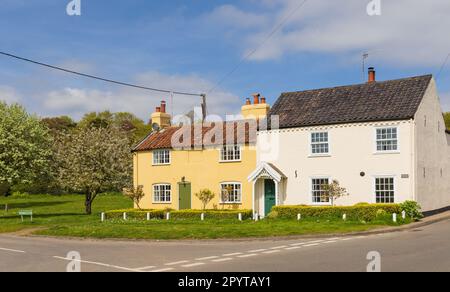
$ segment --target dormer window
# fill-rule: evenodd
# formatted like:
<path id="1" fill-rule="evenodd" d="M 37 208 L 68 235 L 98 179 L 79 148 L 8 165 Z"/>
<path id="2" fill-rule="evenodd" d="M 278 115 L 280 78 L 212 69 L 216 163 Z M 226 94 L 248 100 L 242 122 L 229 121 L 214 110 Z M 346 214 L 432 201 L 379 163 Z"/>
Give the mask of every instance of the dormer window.
<path id="1" fill-rule="evenodd" d="M 153 165 L 169 165 L 171 161 L 170 156 L 170 150 L 156 150 L 154 151 L 153 152 Z"/>
<path id="2" fill-rule="evenodd" d="M 376 129 L 376 148 L 377 152 L 396 152 L 399 150 L 398 143 L 398 129 L 395 127 L 390 127 L 386 128 L 380 128 Z"/>

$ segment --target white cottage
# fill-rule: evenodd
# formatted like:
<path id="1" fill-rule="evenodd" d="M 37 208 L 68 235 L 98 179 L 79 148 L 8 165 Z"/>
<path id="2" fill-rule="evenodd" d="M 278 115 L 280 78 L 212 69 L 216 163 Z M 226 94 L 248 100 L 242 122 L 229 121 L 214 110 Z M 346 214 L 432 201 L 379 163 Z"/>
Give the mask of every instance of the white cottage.
<path id="1" fill-rule="evenodd" d="M 350 195 L 335 201 L 336 205 L 352 205 L 363 202 L 372 203 L 400 203 L 410 199 L 420 203 L 426 212 L 441 210 L 450 206 L 450 133 L 445 126 L 435 81 L 431 75 L 379 82 L 375 81 L 375 70 L 369 69 L 369 82 L 364 84 L 299 92 L 283 93 L 269 113 L 269 117 L 279 117 L 279 128 L 259 131 L 257 143 L 258 167 L 248 178 L 254 185 L 253 203 L 255 212 L 264 216 L 268 214 L 274 205 L 304 205 L 324 206 L 332 203 L 323 196 L 323 186 L 337 179 Z"/>

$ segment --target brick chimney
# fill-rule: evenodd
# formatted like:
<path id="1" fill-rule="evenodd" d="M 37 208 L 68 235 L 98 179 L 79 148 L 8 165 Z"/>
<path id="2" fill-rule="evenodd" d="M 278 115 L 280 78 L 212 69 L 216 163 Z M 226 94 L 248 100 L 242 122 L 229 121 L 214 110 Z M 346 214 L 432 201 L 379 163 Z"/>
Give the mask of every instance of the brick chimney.
<path id="1" fill-rule="evenodd" d="M 268 105 L 266 101 L 267 101 L 265 97 L 262 97 L 260 93 L 256 93 L 254 94 L 253 95 L 253 104 L 251 103 L 251 99 L 249 98 L 246 99 L 246 104 L 242 107 L 241 114 L 244 118 L 245 119 L 256 119 L 265 118 L 267 115 L 270 109 L 270 105 Z"/>
<path id="2" fill-rule="evenodd" d="M 370 67 L 368 70 L 369 75 L 368 79 L 368 83 L 371 83 L 376 82 L 376 72 L 374 68 L 375 67 Z"/>
<path id="3" fill-rule="evenodd" d="M 152 125 L 157 124 L 161 130 L 162 129 L 172 126 L 171 125 L 171 117 L 166 111 L 166 102 L 162 100 L 160 106 L 156 107 L 155 112 L 151 115 L 151 119 Z"/>

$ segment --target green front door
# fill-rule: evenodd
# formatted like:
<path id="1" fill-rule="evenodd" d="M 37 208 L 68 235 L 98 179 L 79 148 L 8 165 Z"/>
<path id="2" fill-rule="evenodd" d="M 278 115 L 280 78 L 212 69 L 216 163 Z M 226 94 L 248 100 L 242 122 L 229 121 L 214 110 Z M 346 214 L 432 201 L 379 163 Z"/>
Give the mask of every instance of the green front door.
<path id="1" fill-rule="evenodd" d="M 266 216 L 270 213 L 272 209 L 276 204 L 275 184 L 273 180 L 265 180 L 265 185 L 264 189 L 265 197 L 265 216 Z"/>
<path id="2" fill-rule="evenodd" d="M 191 209 L 191 184 L 189 183 L 180 183 L 179 186 L 179 208 L 180 210 Z"/>

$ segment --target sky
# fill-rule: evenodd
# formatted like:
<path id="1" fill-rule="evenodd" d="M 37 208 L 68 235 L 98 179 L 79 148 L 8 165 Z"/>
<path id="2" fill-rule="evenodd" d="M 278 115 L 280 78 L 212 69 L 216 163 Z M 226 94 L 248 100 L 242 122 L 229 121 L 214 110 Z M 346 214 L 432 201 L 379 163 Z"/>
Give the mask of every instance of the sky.
<path id="1" fill-rule="evenodd" d="M 246 98 L 257 92 L 266 97 L 272 105 L 282 92 L 303 90 L 361 83 L 365 81 L 366 75 L 362 70 L 362 53 L 370 52 L 365 65 L 376 67 L 378 81 L 428 74 L 434 74 L 437 82 L 443 110 L 450 111 L 450 60 L 444 63 L 450 53 L 450 38 L 448 32 L 450 25 L 450 0 L 381 0 L 381 15 L 369 16 L 367 6 L 371 0 L 307 0 L 302 6 L 303 0 L 165 0 L 81 0 L 81 16 L 68 16 L 65 8 L 71 0 L 0 0 L 0 51 L 6 52 L 85 73 L 150 87 L 207 94 L 209 114 L 221 115 L 238 113 Z M 199 97 L 175 95 L 172 105 L 169 95 L 128 88 L 75 76 L 0 56 L 0 100 L 21 103 L 31 112 L 43 117 L 65 115 L 78 119 L 90 111 L 130 111 L 146 121 L 162 99 L 169 101 L 169 110 L 177 114 L 187 113 L 201 102 Z"/>

